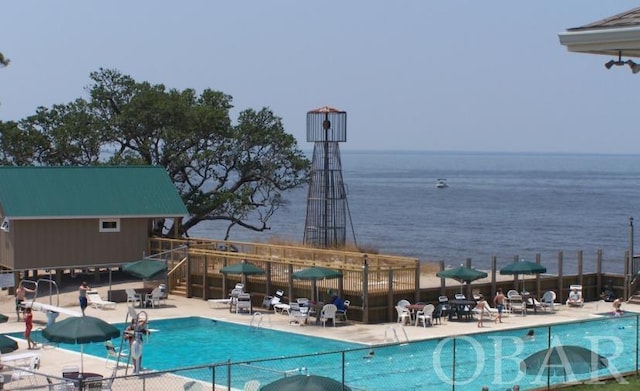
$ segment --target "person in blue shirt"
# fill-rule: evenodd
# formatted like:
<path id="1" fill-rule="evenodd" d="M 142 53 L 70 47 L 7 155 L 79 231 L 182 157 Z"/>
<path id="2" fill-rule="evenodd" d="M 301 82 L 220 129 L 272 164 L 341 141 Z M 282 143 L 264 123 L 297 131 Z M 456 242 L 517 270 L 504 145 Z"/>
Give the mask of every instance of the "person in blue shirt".
<path id="1" fill-rule="evenodd" d="M 336 294 L 334 294 L 331 299 L 329 303 L 332 304 L 336 305 L 337 309 L 343 311 L 345 310 L 344 301 Z"/>

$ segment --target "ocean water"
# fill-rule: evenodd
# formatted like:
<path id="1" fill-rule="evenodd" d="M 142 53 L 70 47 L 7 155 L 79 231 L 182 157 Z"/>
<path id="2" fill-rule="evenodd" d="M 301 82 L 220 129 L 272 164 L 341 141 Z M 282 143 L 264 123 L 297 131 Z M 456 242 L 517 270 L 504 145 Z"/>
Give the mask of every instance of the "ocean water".
<path id="1" fill-rule="evenodd" d="M 584 272 L 594 272 L 597 249 L 603 250 L 603 272 L 623 272 L 624 252 L 630 248 L 630 217 L 640 218 L 640 156 L 631 155 L 502 153 L 341 151 L 342 166 L 354 236 L 348 228 L 348 239 L 363 247 L 387 254 L 408 256 L 425 261 L 444 260 L 447 265 L 458 265 L 470 257 L 475 268 L 489 268 L 491 256 L 496 256 L 499 267 L 513 261 L 515 257 L 534 260 L 537 253 L 541 254 L 543 264 L 555 265 L 560 250 L 564 253 L 564 273 L 576 273 L 577 252 L 583 250 Z M 230 240 L 266 242 L 274 238 L 302 243 L 305 220 L 307 188 L 287 194 L 289 204 L 272 218 L 270 231 L 259 233 L 237 228 L 232 229 Z M 191 237 L 224 239 L 225 227 L 208 221 L 190 230 Z M 435 186 L 437 178 L 447 178 L 448 188 L 438 190 Z"/>

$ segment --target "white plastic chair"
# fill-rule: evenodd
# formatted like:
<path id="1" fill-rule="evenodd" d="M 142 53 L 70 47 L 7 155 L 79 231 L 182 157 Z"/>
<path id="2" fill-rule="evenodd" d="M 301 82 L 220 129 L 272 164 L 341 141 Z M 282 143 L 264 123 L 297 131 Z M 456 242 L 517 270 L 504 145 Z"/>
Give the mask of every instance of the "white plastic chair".
<path id="1" fill-rule="evenodd" d="M 37 356 L 32 357 L 28 367 L 18 367 L 14 368 L 14 371 L 11 376 L 12 381 L 20 382 L 26 378 L 31 386 L 38 384 L 37 383 L 36 375 L 35 371 L 39 368 L 40 362 L 40 355 L 35 355 Z"/>
<path id="2" fill-rule="evenodd" d="M 584 306 L 584 300 L 582 296 L 582 285 L 570 285 L 570 289 L 568 298 L 566 302 L 567 307 L 568 306 L 576 306 L 580 307 Z M 575 291 L 575 296 L 574 294 Z"/>
<path id="3" fill-rule="evenodd" d="M 142 295 L 135 292 L 136 291 L 132 288 L 126 288 L 125 291 L 127 295 L 127 304 L 131 303 L 131 306 L 135 306 L 136 302 L 137 302 L 140 307 L 142 304 Z"/>
<path id="4" fill-rule="evenodd" d="M 154 307 L 155 309 L 156 302 L 160 307 L 160 302 L 164 300 L 164 295 L 160 287 L 155 287 L 150 294 L 146 294 L 145 297 L 145 306 L 146 308 L 146 303 L 150 303 L 153 309 Z"/>
<path id="5" fill-rule="evenodd" d="M 338 309 L 336 313 L 336 320 L 340 318 L 341 319 L 345 322 L 348 322 L 347 313 L 347 311 L 350 305 L 350 300 L 344 300 L 344 310 L 340 310 Z"/>
<path id="6" fill-rule="evenodd" d="M 416 319 L 415 324 L 416 328 L 421 322 L 424 328 L 425 326 L 426 328 L 427 322 L 429 325 L 433 325 L 432 320 L 432 315 L 434 311 L 435 308 L 433 304 L 427 304 L 423 309 L 418 311 L 416 314 Z"/>
<path id="7" fill-rule="evenodd" d="M 551 312 L 555 312 L 555 307 L 556 303 L 555 302 L 556 296 L 555 292 L 551 291 L 546 291 L 540 300 L 540 308 L 546 311 L 548 308 Z"/>
<path id="8" fill-rule="evenodd" d="M 333 324 L 334 328 L 336 325 L 336 315 L 337 309 L 336 305 L 332 304 L 328 304 L 324 305 L 321 311 L 320 318 L 320 322 L 322 322 L 323 326 L 324 328 L 325 326 L 327 321 L 331 320 Z"/>
<path id="9" fill-rule="evenodd" d="M 404 324 L 412 322 L 411 321 L 411 315 L 409 310 L 405 307 L 398 305 L 396 307 L 398 318 L 397 322 L 400 323 Z"/>

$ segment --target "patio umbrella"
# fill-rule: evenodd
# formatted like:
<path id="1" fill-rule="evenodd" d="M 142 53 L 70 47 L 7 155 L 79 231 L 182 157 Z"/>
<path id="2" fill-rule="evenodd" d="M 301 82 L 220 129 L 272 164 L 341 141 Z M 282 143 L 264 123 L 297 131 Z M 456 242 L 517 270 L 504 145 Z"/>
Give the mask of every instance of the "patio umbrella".
<path id="1" fill-rule="evenodd" d="M 588 373 L 608 367 L 608 360 L 602 356 L 593 351 L 580 346 L 568 345 L 560 345 L 539 351 L 529 356 L 520 363 L 520 370 L 525 373 L 532 375 L 546 375 L 549 383 L 551 375 L 556 376 L 564 376 L 566 381 L 567 374 L 575 374 Z"/>
<path id="2" fill-rule="evenodd" d="M 436 273 L 436 276 L 443 278 L 450 278 L 455 280 L 461 283 L 461 294 L 463 287 L 462 283 L 471 283 L 471 282 L 482 278 L 486 278 L 488 275 L 487 273 L 471 268 L 461 265 L 459 267 L 442 271 Z"/>
<path id="3" fill-rule="evenodd" d="M 129 274 L 142 279 L 149 279 L 167 270 L 167 266 L 165 261 L 161 260 L 155 260 L 146 258 L 141 260 L 124 265 L 123 270 L 124 271 Z"/>
<path id="4" fill-rule="evenodd" d="M 260 388 L 260 391 L 344 391 L 351 391 L 351 388 L 334 379 L 322 376 L 312 375 L 295 375 L 282 378 L 271 383 L 265 385 Z"/>
<path id="5" fill-rule="evenodd" d="M 89 316 L 83 316 L 79 317 L 70 317 L 46 327 L 42 332 L 43 337 L 52 342 L 72 344 L 81 344 L 81 374 L 83 371 L 83 344 L 94 342 L 103 342 L 120 336 L 120 331 L 112 325 L 98 318 Z"/>
<path id="6" fill-rule="evenodd" d="M 512 263 L 505 267 L 500 270 L 500 275 L 515 275 L 522 274 L 531 275 L 535 274 L 546 273 L 546 267 L 534 262 L 527 261 L 522 258 L 520 261 Z M 523 292 L 524 290 L 524 279 L 523 282 Z"/>
<path id="7" fill-rule="evenodd" d="M 252 264 L 245 261 L 227 266 L 220 269 L 220 273 L 225 274 L 238 274 L 242 276 L 242 282 L 245 283 L 246 275 L 259 275 L 264 274 L 264 270 Z"/>
<path id="8" fill-rule="evenodd" d="M 294 279 L 301 280 L 311 280 L 315 288 L 315 300 L 319 301 L 318 289 L 316 284 L 318 280 L 333 279 L 342 277 L 342 272 L 332 269 L 321 267 L 312 267 L 295 272 L 290 276 Z"/>
<path id="9" fill-rule="evenodd" d="M 3 314 L 0 314 L 0 323 L 4 323 L 8 321 L 9 317 Z"/>
<path id="10" fill-rule="evenodd" d="M 0 335 L 0 353 L 9 353 L 14 351 L 18 349 L 18 344 L 15 340 L 4 335 Z"/>

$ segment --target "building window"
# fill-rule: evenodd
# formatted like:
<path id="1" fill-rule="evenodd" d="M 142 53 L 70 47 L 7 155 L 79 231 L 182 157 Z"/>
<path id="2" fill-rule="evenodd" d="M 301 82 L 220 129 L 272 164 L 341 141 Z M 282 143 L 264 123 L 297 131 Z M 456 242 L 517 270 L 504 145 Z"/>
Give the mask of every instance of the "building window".
<path id="1" fill-rule="evenodd" d="M 100 222 L 99 231 L 102 232 L 119 232 L 120 230 L 120 220 L 118 219 L 100 219 L 99 224 Z"/>

